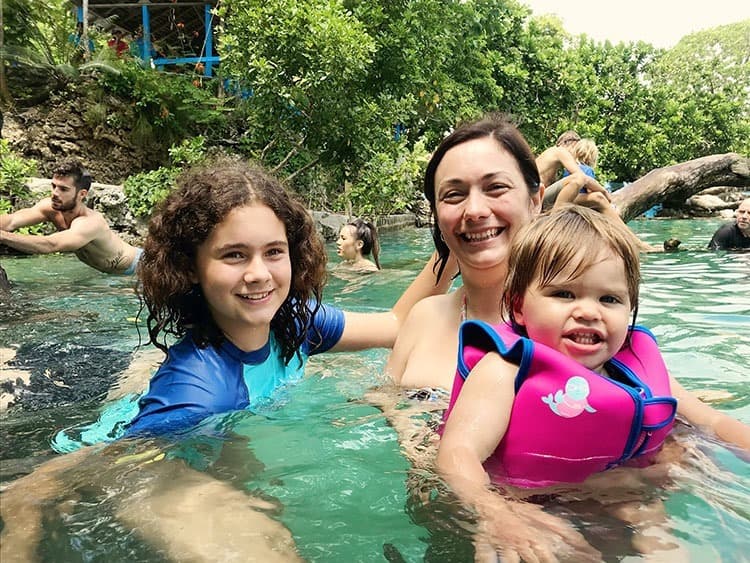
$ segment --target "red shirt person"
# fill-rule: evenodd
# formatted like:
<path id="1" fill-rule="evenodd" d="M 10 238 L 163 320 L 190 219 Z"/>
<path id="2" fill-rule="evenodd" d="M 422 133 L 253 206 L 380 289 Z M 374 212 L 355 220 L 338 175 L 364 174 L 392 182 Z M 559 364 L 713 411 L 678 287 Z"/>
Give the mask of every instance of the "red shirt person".
<path id="1" fill-rule="evenodd" d="M 122 39 L 123 33 L 120 29 L 115 29 L 112 34 L 112 37 L 108 40 L 107 45 L 111 48 L 115 50 L 118 57 L 122 57 L 124 53 L 129 50 L 129 44 Z"/>

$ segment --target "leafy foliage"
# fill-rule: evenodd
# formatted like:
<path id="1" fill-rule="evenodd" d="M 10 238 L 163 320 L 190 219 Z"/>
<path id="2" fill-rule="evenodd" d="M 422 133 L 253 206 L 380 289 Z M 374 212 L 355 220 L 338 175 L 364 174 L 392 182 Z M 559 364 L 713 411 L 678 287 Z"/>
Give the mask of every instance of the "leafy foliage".
<path id="1" fill-rule="evenodd" d="M 385 215 L 391 213 L 401 213 L 413 210 L 416 200 L 414 186 L 419 184 L 430 156 L 426 150 L 422 141 L 418 141 L 410 151 L 403 148 L 403 144 L 398 145 L 391 151 L 376 154 L 365 166 L 351 190 L 343 194 L 344 204 L 351 203 L 353 214 L 357 216 L 372 217 Z"/>
<path id="2" fill-rule="evenodd" d="M 658 61 L 651 74 L 651 82 L 657 94 L 663 98 L 666 109 L 662 127 L 667 130 L 675 129 L 679 135 L 669 135 L 677 143 L 672 148 L 674 161 L 730 151 L 734 151 L 746 154 L 750 153 L 750 19 L 740 22 L 694 33 L 684 38 Z"/>
<path id="3" fill-rule="evenodd" d="M 189 76 L 177 75 L 167 75 L 144 68 L 132 61 L 124 65 L 121 72 L 115 75 L 103 75 L 98 82 L 104 90 L 132 103 L 136 122 L 132 129 L 132 134 L 136 143 L 147 146 L 151 141 L 169 144 L 177 143 L 187 135 L 215 136 L 225 128 L 227 112 L 231 110 L 225 100 L 220 100 L 209 91 L 195 86 Z"/>
<path id="4" fill-rule="evenodd" d="M 35 161 L 30 159 L 21 158 L 10 150 L 8 139 L 0 139 L 0 197 L 7 201 L 13 206 L 18 200 L 27 198 L 31 195 L 26 185 L 26 180 L 35 174 L 37 169 Z"/>
<path id="5" fill-rule="evenodd" d="M 175 185 L 175 181 L 182 170 L 181 166 L 190 166 L 200 163 L 205 157 L 205 140 L 202 136 L 190 139 L 186 139 L 179 145 L 171 147 L 169 151 L 172 165 L 158 168 L 156 170 L 138 173 L 127 178 L 124 184 L 124 191 L 130 209 L 138 217 L 145 217 L 149 215 L 155 205 L 164 200 Z"/>
<path id="6" fill-rule="evenodd" d="M 11 213 L 16 206 L 28 199 L 32 195 L 26 185 L 26 181 L 38 171 L 35 160 L 20 157 L 10 150 L 8 141 L 0 138 L 0 214 Z M 19 232 L 26 234 L 37 234 L 43 231 L 43 225 L 20 228 Z"/>
<path id="7" fill-rule="evenodd" d="M 84 116 L 91 125 L 131 124 L 132 137 L 142 145 L 173 146 L 172 160 L 182 151 L 199 153 L 211 145 L 229 145 L 281 175 L 314 207 L 342 210 L 353 206 L 358 214 L 373 216 L 406 209 L 417 199 L 423 158 L 455 124 L 492 110 L 511 114 L 537 153 L 549 146 L 561 131 L 572 128 L 596 141 L 601 152 L 597 174 L 608 180 L 630 181 L 655 168 L 717 152 L 750 152 L 750 20 L 689 35 L 667 52 L 644 43 L 597 43 L 584 36 L 572 37 L 554 16 L 533 17 L 517 0 L 224 0 L 217 9 L 222 23 L 217 36 L 222 62 L 218 68 L 223 80 L 197 89 L 189 76 L 171 76 L 119 61 L 109 61 L 117 72 L 96 73 L 100 89 L 131 104 L 132 116 L 117 116 L 94 104 Z M 59 13 L 62 26 L 56 28 L 47 11 L 63 9 L 64 0 L 4 0 L 20 8 L 9 35 L 19 48 L 46 53 L 63 75 L 71 16 Z M 128 185 L 139 214 L 145 215 L 170 185 L 178 165 L 173 162 L 166 168 L 136 176 Z M 180 141 L 201 136 L 206 146 L 179 145 Z M 221 97 L 224 87 L 233 97 Z"/>

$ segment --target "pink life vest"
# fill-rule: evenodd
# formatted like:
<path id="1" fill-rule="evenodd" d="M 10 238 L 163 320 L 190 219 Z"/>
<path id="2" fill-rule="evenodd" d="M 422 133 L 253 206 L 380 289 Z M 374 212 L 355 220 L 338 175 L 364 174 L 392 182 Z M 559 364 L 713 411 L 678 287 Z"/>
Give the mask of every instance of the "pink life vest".
<path id="1" fill-rule="evenodd" d="M 667 370 L 653 335 L 648 329 L 638 326 L 631 329 L 628 343 L 605 365 L 610 378 L 598 374 L 552 348 L 517 335 L 508 324 L 495 326 L 479 321 L 467 321 L 460 327 L 458 368 L 454 381 L 449 407 L 443 418 L 447 420 L 466 378 L 479 360 L 489 352 L 498 352 L 505 360 L 520 366 L 515 381 L 515 397 L 507 430 L 496 450 L 483 464 L 493 481 L 523 487 L 540 487 L 563 483 L 581 482 L 590 475 L 656 452 L 672 428 L 677 402 L 671 395 Z"/>

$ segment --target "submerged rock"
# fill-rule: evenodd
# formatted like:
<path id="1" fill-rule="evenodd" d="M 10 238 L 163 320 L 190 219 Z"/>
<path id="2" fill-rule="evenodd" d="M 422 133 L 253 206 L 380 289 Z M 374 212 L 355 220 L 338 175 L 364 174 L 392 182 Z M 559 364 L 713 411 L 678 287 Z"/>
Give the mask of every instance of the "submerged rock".
<path id="1" fill-rule="evenodd" d="M 130 363 L 131 353 L 105 348 L 68 344 L 61 346 L 57 341 L 33 345 L 23 345 L 16 351 L 2 348 L 3 361 L 0 382 L 0 408 L 15 408 L 33 411 L 80 402 L 104 398 L 119 375 Z"/>

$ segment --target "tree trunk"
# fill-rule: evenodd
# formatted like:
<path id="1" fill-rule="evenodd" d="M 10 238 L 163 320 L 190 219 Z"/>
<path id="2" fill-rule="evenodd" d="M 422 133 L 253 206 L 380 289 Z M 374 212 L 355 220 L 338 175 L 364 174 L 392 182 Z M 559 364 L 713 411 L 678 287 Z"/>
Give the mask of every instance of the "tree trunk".
<path id="1" fill-rule="evenodd" d="M 653 170 L 641 178 L 612 194 L 612 202 L 615 203 L 623 220 L 627 222 L 657 204 L 662 203 L 676 202 L 680 204 L 696 193 L 708 188 L 716 186 L 750 187 L 750 159 L 735 153 L 726 154 L 712 155 L 670 166 Z"/>
<path id="2" fill-rule="evenodd" d="M 0 106 L 10 103 L 11 101 L 11 97 L 7 85 L 5 69 L 5 61 L 3 56 L 0 56 Z M 4 20 L 3 16 L 4 4 L 3 0 L 0 0 L 0 53 L 3 53 L 4 47 Z M 0 139 L 2 136 L 2 108 L 0 107 Z"/>

